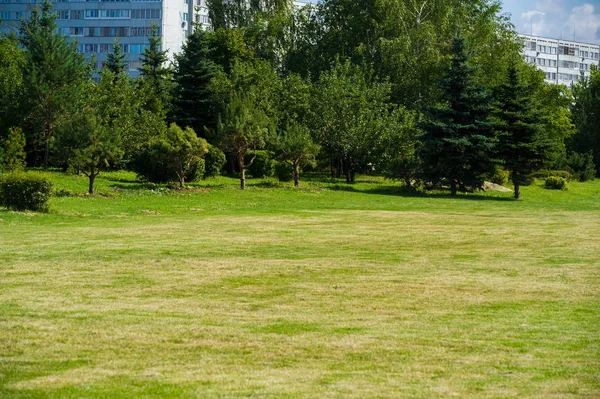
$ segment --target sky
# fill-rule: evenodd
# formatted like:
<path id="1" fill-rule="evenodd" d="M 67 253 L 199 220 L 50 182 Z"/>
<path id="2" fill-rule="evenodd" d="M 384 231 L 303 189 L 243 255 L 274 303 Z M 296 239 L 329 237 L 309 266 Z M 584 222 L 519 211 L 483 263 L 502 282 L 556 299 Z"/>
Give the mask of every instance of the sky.
<path id="1" fill-rule="evenodd" d="M 511 20 L 519 33 L 562 39 L 573 40 L 590 43 L 600 44 L 600 0 L 502 0 L 504 12 L 511 14 Z"/>

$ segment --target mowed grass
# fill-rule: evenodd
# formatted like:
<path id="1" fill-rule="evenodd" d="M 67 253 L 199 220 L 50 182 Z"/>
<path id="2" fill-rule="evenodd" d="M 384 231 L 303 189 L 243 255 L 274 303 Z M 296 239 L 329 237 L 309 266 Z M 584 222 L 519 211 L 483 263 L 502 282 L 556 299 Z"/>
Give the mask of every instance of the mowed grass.
<path id="1" fill-rule="evenodd" d="M 523 201 L 511 201 L 510 194 L 482 193 L 449 198 L 441 194 L 415 195 L 400 191 L 395 183 L 365 176 L 355 185 L 312 179 L 299 189 L 263 180 L 252 181 L 248 190 L 240 192 L 235 179 L 221 178 L 193 184 L 191 191 L 174 193 L 163 189 L 147 190 L 126 173 L 111 173 L 99 180 L 99 196 L 64 196 L 53 199 L 51 214 L 0 212 L 0 398 L 127 398 L 131 397 L 182 398 L 449 398 L 600 398 L 600 181 L 574 184 L 565 192 L 543 190 L 539 184 L 523 189 Z M 73 193 L 85 193 L 86 179 L 53 173 L 57 188 Z"/>

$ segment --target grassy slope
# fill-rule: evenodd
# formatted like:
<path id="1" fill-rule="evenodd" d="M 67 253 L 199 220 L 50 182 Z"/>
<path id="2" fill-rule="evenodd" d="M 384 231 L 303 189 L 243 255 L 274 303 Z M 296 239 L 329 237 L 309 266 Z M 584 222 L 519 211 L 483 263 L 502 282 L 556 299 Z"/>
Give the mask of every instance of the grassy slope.
<path id="1" fill-rule="evenodd" d="M 208 192 L 169 194 L 141 189 L 125 174 L 114 174 L 98 181 L 103 196 L 55 198 L 52 213 L 45 215 L 0 211 L 0 398 L 85 397 L 350 397 L 535 397 L 600 397 L 600 182 L 573 185 L 568 192 L 547 191 L 536 186 L 523 189 L 524 201 L 512 201 L 509 194 L 481 194 L 450 199 L 439 196 L 409 196 L 397 191 L 390 183 L 365 180 L 355 185 L 312 183 L 302 190 L 256 185 L 244 192 L 238 190 L 236 181 L 224 178 L 200 183 Z M 58 187 L 75 192 L 85 192 L 86 179 L 53 174 Z"/>

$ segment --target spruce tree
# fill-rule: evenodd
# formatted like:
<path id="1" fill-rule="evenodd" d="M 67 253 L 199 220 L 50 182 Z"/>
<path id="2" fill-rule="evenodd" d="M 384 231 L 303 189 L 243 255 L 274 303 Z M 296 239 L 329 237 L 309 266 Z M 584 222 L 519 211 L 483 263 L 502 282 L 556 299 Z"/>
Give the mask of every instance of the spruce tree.
<path id="1" fill-rule="evenodd" d="M 166 51 L 161 51 L 161 38 L 158 34 L 158 26 L 153 22 L 151 33 L 148 38 L 149 44 L 147 48 L 145 48 L 141 58 L 142 66 L 140 71 L 142 77 L 139 81 L 139 89 L 143 94 L 145 109 L 159 115 L 165 115 L 169 100 L 171 70 L 165 66 L 168 60 Z"/>
<path id="2" fill-rule="evenodd" d="M 477 81 L 477 68 L 469 64 L 469 57 L 464 39 L 456 38 L 453 42 L 453 51 L 451 63 L 440 83 L 441 96 L 444 103 L 425 110 L 426 122 L 419 124 L 423 130 L 421 155 L 424 163 L 425 179 L 434 184 L 441 184 L 450 186 L 452 196 L 456 195 L 457 191 L 471 191 L 481 188 L 484 180 L 483 176 L 494 171 L 493 151 L 496 142 L 491 114 L 490 98 L 485 89 Z"/>
<path id="3" fill-rule="evenodd" d="M 127 63 L 125 60 L 126 54 L 122 53 L 122 49 L 118 39 L 116 37 L 113 44 L 113 48 L 111 53 L 108 53 L 105 65 L 104 67 L 108 70 L 113 73 L 117 76 L 126 72 L 127 68 Z"/>
<path id="4" fill-rule="evenodd" d="M 511 172 L 511 178 L 514 185 L 514 199 L 520 199 L 520 188 L 528 179 L 531 174 L 542 167 L 549 158 L 552 147 L 550 141 L 544 133 L 544 119 L 534 98 L 534 91 L 524 83 L 515 65 L 509 67 L 507 80 L 499 88 L 496 95 L 499 138 L 498 153 L 503 162 L 506 169 Z"/>
<path id="5" fill-rule="evenodd" d="M 199 135 L 203 136 L 206 128 L 212 129 L 216 128 L 217 114 L 217 108 L 211 99 L 209 85 L 213 77 L 219 72 L 219 68 L 211 58 L 211 48 L 208 33 L 200 27 L 196 26 L 192 34 L 188 38 L 182 49 L 182 53 L 175 56 L 175 65 L 173 75 L 175 84 L 172 103 L 171 119 L 180 126 L 188 126 L 194 129 Z"/>

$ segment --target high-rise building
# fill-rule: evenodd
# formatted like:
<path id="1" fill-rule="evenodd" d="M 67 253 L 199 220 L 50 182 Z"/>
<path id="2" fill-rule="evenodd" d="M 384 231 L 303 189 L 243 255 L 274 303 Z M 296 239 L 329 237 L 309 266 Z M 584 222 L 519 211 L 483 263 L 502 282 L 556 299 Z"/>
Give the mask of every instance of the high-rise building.
<path id="1" fill-rule="evenodd" d="M 148 38 L 153 23 L 157 25 L 158 33 L 162 38 L 162 48 L 168 50 L 168 56 L 172 59 L 173 55 L 180 52 L 185 39 L 192 29 L 192 23 L 197 17 L 201 24 L 208 25 L 209 21 L 205 0 L 58 0 L 53 3 L 53 9 L 57 15 L 57 25 L 60 32 L 77 43 L 77 49 L 89 58 L 95 54 L 97 66 L 101 68 L 113 46 L 114 40 L 118 39 L 129 66 L 129 72 L 135 77 L 141 65 L 140 56 L 148 45 Z M 0 31 L 5 32 L 15 31 L 18 27 L 20 18 L 28 19 L 33 8 L 41 4 L 41 0 L 0 0 L 0 18 L 2 22 Z"/>
<path id="2" fill-rule="evenodd" d="M 527 35 L 521 35 L 521 38 L 524 42 L 524 47 L 522 53 L 525 61 L 532 65 L 536 65 L 545 73 L 547 82 L 551 83 L 564 84 L 569 86 L 583 77 L 589 77 L 591 65 L 599 66 L 600 58 L 600 46 L 592 44 Z"/>

